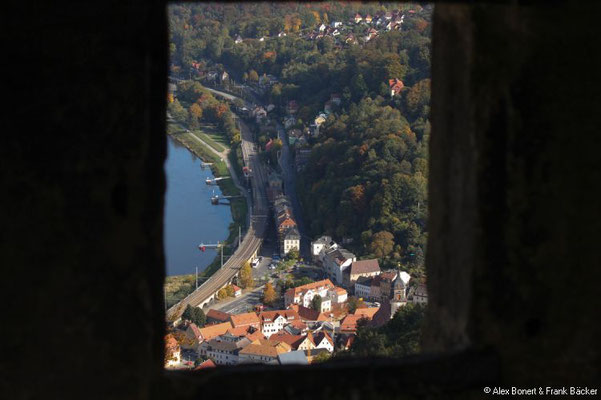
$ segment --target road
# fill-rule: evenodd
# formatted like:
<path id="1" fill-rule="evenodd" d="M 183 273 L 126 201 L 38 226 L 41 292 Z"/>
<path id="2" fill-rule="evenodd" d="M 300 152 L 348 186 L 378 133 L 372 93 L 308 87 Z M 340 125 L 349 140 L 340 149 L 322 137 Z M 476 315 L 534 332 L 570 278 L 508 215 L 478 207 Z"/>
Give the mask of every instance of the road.
<path id="1" fill-rule="evenodd" d="M 308 233 L 304 222 L 302 210 L 296 191 L 296 171 L 290 152 L 288 137 L 284 129 L 280 123 L 277 123 L 277 129 L 279 138 L 282 140 L 283 145 L 280 153 L 279 164 L 282 171 L 285 191 L 291 201 L 293 209 L 293 213 L 296 221 L 299 232 L 302 238 L 300 252 L 302 257 L 306 260 L 311 260 L 310 245 L 311 237 L 306 233 Z"/>
<path id="2" fill-rule="evenodd" d="M 241 146 L 245 165 L 249 167 L 252 172 L 251 182 L 252 192 L 252 210 L 249 214 L 249 227 L 240 245 L 226 263 L 204 283 L 184 299 L 167 310 L 167 320 L 172 321 L 178 320 L 188 304 L 195 306 L 200 305 L 231 281 L 241 268 L 261 246 L 265 234 L 269 209 L 265 189 L 265 173 L 258 157 L 252 134 L 248 128 L 243 122 L 239 121 L 241 133 Z"/>

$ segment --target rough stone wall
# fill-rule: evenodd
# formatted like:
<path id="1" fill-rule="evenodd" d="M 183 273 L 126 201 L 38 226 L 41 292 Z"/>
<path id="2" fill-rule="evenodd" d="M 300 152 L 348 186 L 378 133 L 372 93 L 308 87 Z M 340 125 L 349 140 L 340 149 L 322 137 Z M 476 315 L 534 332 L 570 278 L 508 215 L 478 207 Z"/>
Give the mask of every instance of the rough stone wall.
<path id="1" fill-rule="evenodd" d="M 597 243 L 601 230 L 599 200 L 593 193 L 601 182 L 599 119 L 600 56 L 594 48 L 600 47 L 599 6 L 591 3 L 559 2 L 545 5 L 438 5 L 435 12 L 434 39 L 430 199 L 431 225 L 428 259 L 430 303 L 429 328 L 426 332 L 426 348 L 439 351 L 468 346 L 494 348 L 500 356 L 505 381 L 520 384 L 547 384 L 571 381 L 589 382 L 598 377 L 599 352 L 593 338 L 601 336 L 595 310 L 599 310 L 597 286 L 600 279 L 601 251 Z"/>
<path id="2" fill-rule="evenodd" d="M 162 165 L 166 149 L 163 121 L 166 86 L 166 23 L 163 5 L 157 2 L 101 2 L 51 2 L 23 3 L 3 10 L 3 30 L 9 34 L 2 60 L 11 62 L 5 73 L 3 92 L 9 101 L 8 115 L 11 123 L 5 128 L 0 150 L 2 193 L 0 204 L 2 214 L 0 247 L 3 291 L 2 331 L 5 335 L 0 390 L 1 399 L 40 398 L 98 398 L 126 399 L 148 398 L 150 381 L 160 373 L 162 358 L 162 281 L 164 277 L 162 231 L 164 176 Z"/>

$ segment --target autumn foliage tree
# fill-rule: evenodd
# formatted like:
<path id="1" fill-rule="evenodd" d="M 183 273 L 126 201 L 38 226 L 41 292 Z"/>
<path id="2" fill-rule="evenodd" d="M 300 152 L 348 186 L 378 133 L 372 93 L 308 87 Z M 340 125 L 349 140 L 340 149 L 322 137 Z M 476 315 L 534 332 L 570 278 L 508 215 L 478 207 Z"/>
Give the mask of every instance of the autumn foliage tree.
<path id="1" fill-rule="evenodd" d="M 273 286 L 270 282 L 267 282 L 264 289 L 263 294 L 263 302 L 270 305 L 274 303 L 275 302 L 277 298 L 277 294 Z"/>
<path id="2" fill-rule="evenodd" d="M 369 247 L 370 250 L 376 257 L 381 258 L 387 257 L 392 251 L 394 247 L 394 236 L 392 233 L 385 231 L 381 231 L 376 233 L 372 237 L 372 241 Z"/>
<path id="3" fill-rule="evenodd" d="M 250 288 L 254 287 L 254 280 L 252 274 L 252 270 L 251 266 L 249 262 L 246 262 L 242 268 L 241 269 L 239 275 L 239 282 L 241 287 L 244 288 Z"/>

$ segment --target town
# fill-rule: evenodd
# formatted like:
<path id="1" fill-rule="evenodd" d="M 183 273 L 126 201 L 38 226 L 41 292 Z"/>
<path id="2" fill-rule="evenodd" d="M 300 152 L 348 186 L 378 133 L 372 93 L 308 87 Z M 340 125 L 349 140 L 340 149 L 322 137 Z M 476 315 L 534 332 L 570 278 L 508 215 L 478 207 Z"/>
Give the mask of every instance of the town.
<path id="1" fill-rule="evenodd" d="M 323 128 L 348 108 L 350 93 L 332 91 L 318 109 L 299 98 L 275 99 L 282 86 L 280 78 L 268 73 L 258 74 L 253 70 L 236 79 L 223 65 L 209 60 L 192 61 L 186 67 L 172 65 L 169 89 L 170 121 L 187 126 L 192 114 L 182 113 L 178 102 L 206 105 L 213 97 L 222 99 L 235 117 L 236 128 L 230 128 L 232 143 L 240 142 L 242 171 L 245 179 L 237 179 L 235 169 L 229 166 L 233 180 L 249 203 L 252 227 L 251 236 L 239 237 L 238 248 L 216 274 L 179 303 L 169 308 L 165 346 L 165 367 L 169 369 L 202 369 L 210 367 L 253 363 L 274 364 L 308 364 L 325 361 L 336 355 L 351 351 L 361 330 L 383 328 L 400 310 L 427 305 L 426 277 L 419 268 L 403 269 L 400 262 L 380 264 L 394 244 L 385 234 L 373 235 L 372 243 L 388 249 L 371 251 L 367 254 L 355 254 L 354 237 L 339 235 L 337 241 L 327 234 L 310 236 L 308 226 L 312 223 L 302 209 L 297 192 L 297 176 L 307 168 L 315 144 L 323 138 Z M 346 22 L 334 21 L 296 32 L 246 39 L 236 34 L 232 45 L 282 39 L 289 35 L 322 43 L 331 39 L 332 51 L 348 46 L 363 46 L 389 32 L 400 31 L 404 23 L 427 12 L 419 6 L 408 9 L 362 15 L 358 13 Z M 380 83 L 380 95 L 392 104 L 399 101 L 408 89 L 396 67 Z M 423 258 L 420 247 L 408 247 L 407 256 L 416 266 Z M 206 184 L 216 184 L 225 178 L 217 177 Z M 197 142 L 203 141 L 192 132 L 185 130 Z M 418 200 L 416 218 L 421 218 Z"/>
<path id="2" fill-rule="evenodd" d="M 234 314 L 211 308 L 201 319 L 202 326 L 197 325 L 187 313 L 166 338 L 166 368 L 177 369 L 201 369 L 218 365 L 234 365 L 246 363 L 283 364 L 310 364 L 328 359 L 333 352 L 347 349 L 352 346 L 358 327 L 365 326 L 377 328 L 387 323 L 399 308 L 411 304 L 427 304 L 427 292 L 424 282 L 414 282 L 406 271 L 382 271 L 375 259 L 357 261 L 356 256 L 338 245 L 330 237 L 324 236 L 311 243 L 313 262 L 329 278 L 286 289 L 282 297 L 269 302 L 283 307 L 273 309 L 257 303 L 252 311 Z M 307 265 L 297 262 L 283 272 L 292 273 L 308 269 Z M 244 296 L 239 286 L 233 285 L 233 299 Z M 267 288 L 262 294 L 267 297 Z"/>

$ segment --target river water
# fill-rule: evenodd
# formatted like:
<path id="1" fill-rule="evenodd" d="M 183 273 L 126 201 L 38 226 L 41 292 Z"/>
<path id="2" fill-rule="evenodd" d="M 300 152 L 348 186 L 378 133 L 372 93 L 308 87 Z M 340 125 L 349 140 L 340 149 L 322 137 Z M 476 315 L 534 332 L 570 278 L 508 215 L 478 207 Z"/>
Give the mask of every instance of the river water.
<path id="1" fill-rule="evenodd" d="M 222 195 L 218 186 L 209 186 L 204 182 L 207 177 L 214 178 L 210 168 L 201 169 L 201 161 L 188 150 L 169 136 L 168 141 L 168 155 L 165 165 L 167 184 L 164 213 L 164 244 L 166 259 L 166 272 L 168 276 L 194 273 L 197 266 L 200 273 L 212 262 L 217 254 L 216 250 L 208 249 L 203 253 L 197 248 L 200 243 L 214 243 L 225 240 L 228 235 L 228 227 L 232 220 L 230 207 L 222 205 L 216 206 L 210 203 L 211 193 Z"/>

